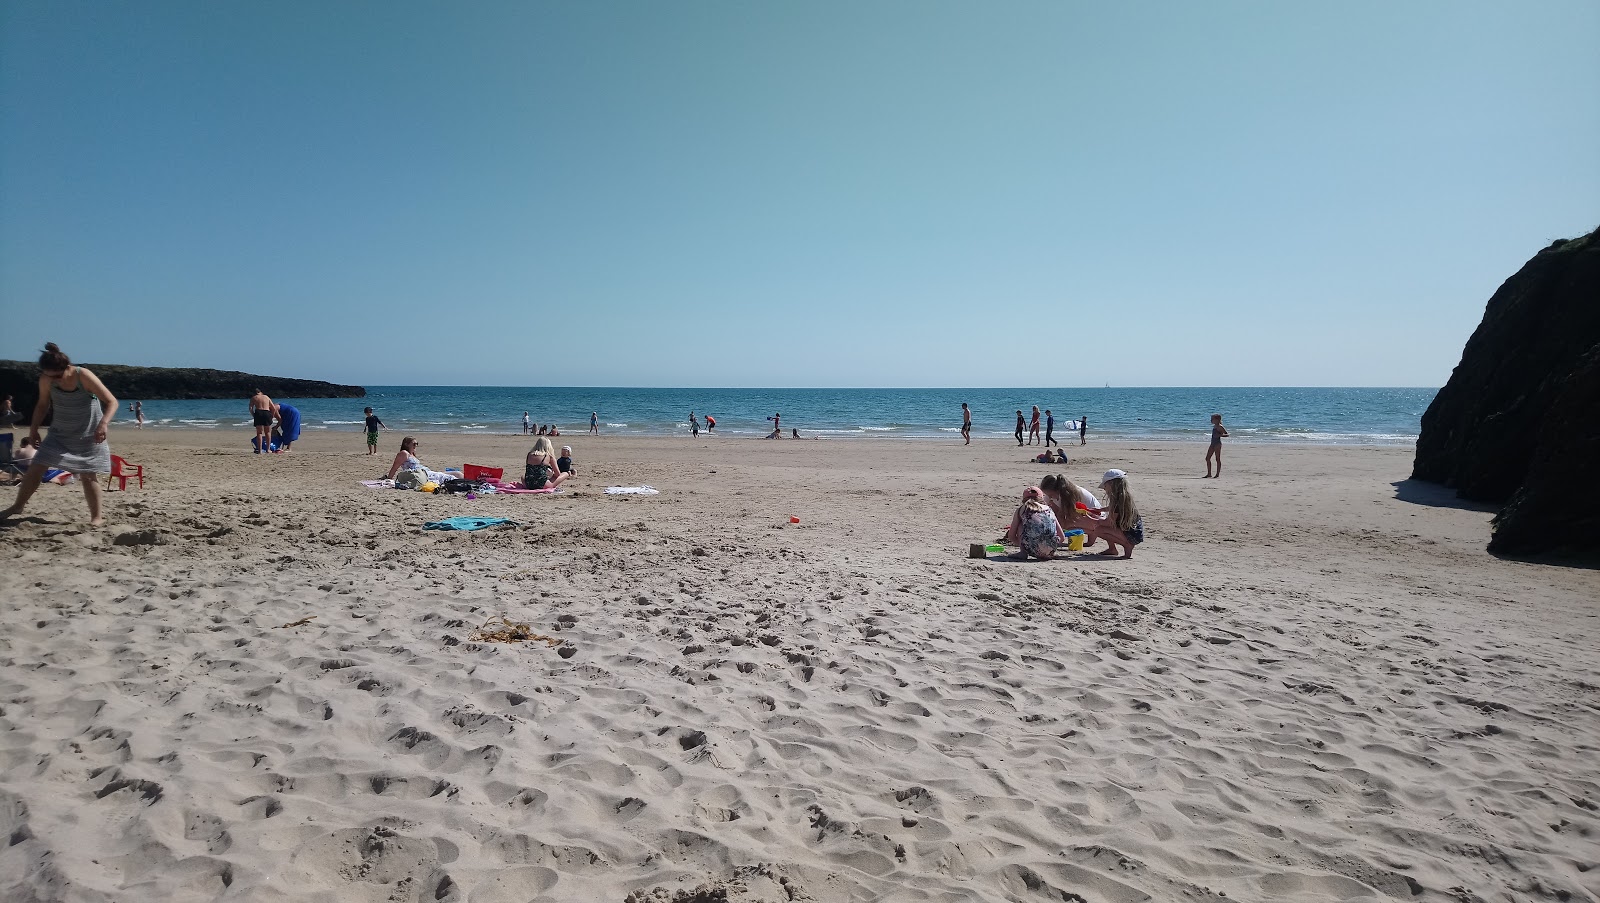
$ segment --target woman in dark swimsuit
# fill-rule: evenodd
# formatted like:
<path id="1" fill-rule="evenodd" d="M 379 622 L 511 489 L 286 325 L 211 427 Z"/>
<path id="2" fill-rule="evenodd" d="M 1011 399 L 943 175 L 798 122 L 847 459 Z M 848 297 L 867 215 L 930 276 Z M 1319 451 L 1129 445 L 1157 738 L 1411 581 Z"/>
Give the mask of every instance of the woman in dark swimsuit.
<path id="1" fill-rule="evenodd" d="M 525 460 L 525 474 L 523 482 L 524 489 L 541 489 L 558 487 L 570 474 L 559 471 L 558 463 L 553 445 L 546 436 L 537 439 Z"/>

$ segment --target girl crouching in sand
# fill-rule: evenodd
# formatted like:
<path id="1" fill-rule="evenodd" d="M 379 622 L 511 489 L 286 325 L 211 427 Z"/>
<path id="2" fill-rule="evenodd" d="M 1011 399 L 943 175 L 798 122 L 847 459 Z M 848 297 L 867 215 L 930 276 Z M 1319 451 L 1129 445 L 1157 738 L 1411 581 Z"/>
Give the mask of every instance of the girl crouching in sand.
<path id="1" fill-rule="evenodd" d="M 1022 502 L 1016 510 L 1006 536 L 1020 545 L 1018 557 L 1025 559 L 1029 556 L 1045 561 L 1053 558 L 1055 552 L 1065 541 L 1065 535 L 1051 507 L 1046 500 L 1043 492 L 1038 487 L 1028 487 L 1023 493 Z"/>
<path id="2" fill-rule="evenodd" d="M 1046 502 L 1051 505 L 1063 530 L 1082 529 L 1085 533 L 1085 546 L 1093 545 L 1100 522 L 1099 518 L 1103 510 L 1097 498 L 1087 490 L 1080 487 L 1063 474 L 1046 475 L 1040 483 Z"/>
<path id="3" fill-rule="evenodd" d="M 1097 525 L 1095 533 L 1107 541 L 1109 548 L 1099 554 L 1109 556 L 1117 556 L 1117 547 L 1122 547 L 1124 553 L 1117 557 L 1131 559 L 1134 546 L 1142 542 L 1144 538 L 1144 526 L 1127 481 L 1125 472 L 1117 468 L 1105 473 L 1100 487 L 1107 492 L 1106 518 Z"/>

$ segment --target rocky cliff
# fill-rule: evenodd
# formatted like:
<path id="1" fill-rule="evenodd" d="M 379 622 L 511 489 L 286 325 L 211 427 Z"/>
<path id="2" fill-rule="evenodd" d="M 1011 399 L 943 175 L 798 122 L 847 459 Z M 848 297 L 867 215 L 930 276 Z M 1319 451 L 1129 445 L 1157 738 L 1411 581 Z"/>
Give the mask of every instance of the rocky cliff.
<path id="1" fill-rule="evenodd" d="M 142 367 L 110 364 L 85 363 L 119 399 L 126 403 L 136 400 L 179 399 L 247 398 L 256 387 L 276 398 L 363 397 L 367 393 L 363 387 L 339 385 L 320 381 L 254 375 L 240 372 L 207 369 Z M 15 408 L 23 414 L 25 423 L 31 417 L 36 399 L 39 374 L 36 362 L 0 361 L 0 396 L 13 395 Z"/>
<path id="2" fill-rule="evenodd" d="M 1412 477 L 1454 487 L 1461 498 L 1504 505 L 1495 519 L 1489 551 L 1508 554 L 1600 555 L 1600 229 L 1578 239 L 1558 241 L 1536 254 L 1490 298 L 1482 322 L 1466 344 L 1461 363 L 1423 416 Z"/>

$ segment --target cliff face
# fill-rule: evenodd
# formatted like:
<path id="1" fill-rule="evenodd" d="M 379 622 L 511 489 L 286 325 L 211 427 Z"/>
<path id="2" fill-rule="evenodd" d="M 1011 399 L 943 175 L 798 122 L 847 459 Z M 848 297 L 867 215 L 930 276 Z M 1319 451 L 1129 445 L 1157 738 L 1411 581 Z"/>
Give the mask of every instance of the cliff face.
<path id="1" fill-rule="evenodd" d="M 1587 555 L 1600 553 L 1600 229 L 1581 238 L 1552 243 L 1503 284 L 1488 302 L 1484 318 L 1466 345 L 1461 362 L 1423 417 L 1412 477 L 1454 487 L 1461 498 L 1505 505 L 1495 519 L 1490 551 L 1511 554 L 1548 552 Z"/>
<path id="2" fill-rule="evenodd" d="M 93 371 L 121 401 L 175 399 L 247 398 L 257 387 L 274 397 L 297 398 L 320 397 L 350 398 L 366 396 L 364 387 L 339 385 L 320 381 L 261 376 L 234 371 L 185 368 L 162 368 L 86 363 L 85 367 Z M 35 362 L 0 361 L 0 397 L 14 395 L 14 405 L 28 423 L 37 397 L 38 368 Z"/>

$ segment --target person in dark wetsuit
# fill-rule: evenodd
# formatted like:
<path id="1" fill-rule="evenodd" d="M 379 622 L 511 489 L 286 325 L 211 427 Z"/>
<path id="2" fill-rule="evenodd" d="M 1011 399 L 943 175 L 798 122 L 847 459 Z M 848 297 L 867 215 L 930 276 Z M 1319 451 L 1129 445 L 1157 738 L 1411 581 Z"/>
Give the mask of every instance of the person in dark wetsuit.
<path id="1" fill-rule="evenodd" d="M 1086 445 L 1086 441 L 1087 421 L 1086 416 L 1081 416 L 1079 420 L 1080 445 Z"/>
<path id="2" fill-rule="evenodd" d="M 1016 414 L 1016 421 L 1015 436 L 1019 447 L 1024 446 L 1024 433 L 1026 429 L 1026 421 L 1022 411 L 1017 409 Z"/>
<path id="3" fill-rule="evenodd" d="M 1047 449 L 1053 443 L 1059 447 L 1060 443 L 1053 439 L 1053 435 L 1054 421 L 1053 414 L 1048 408 L 1045 412 L 1046 420 L 1045 440 L 1044 443 Z"/>

